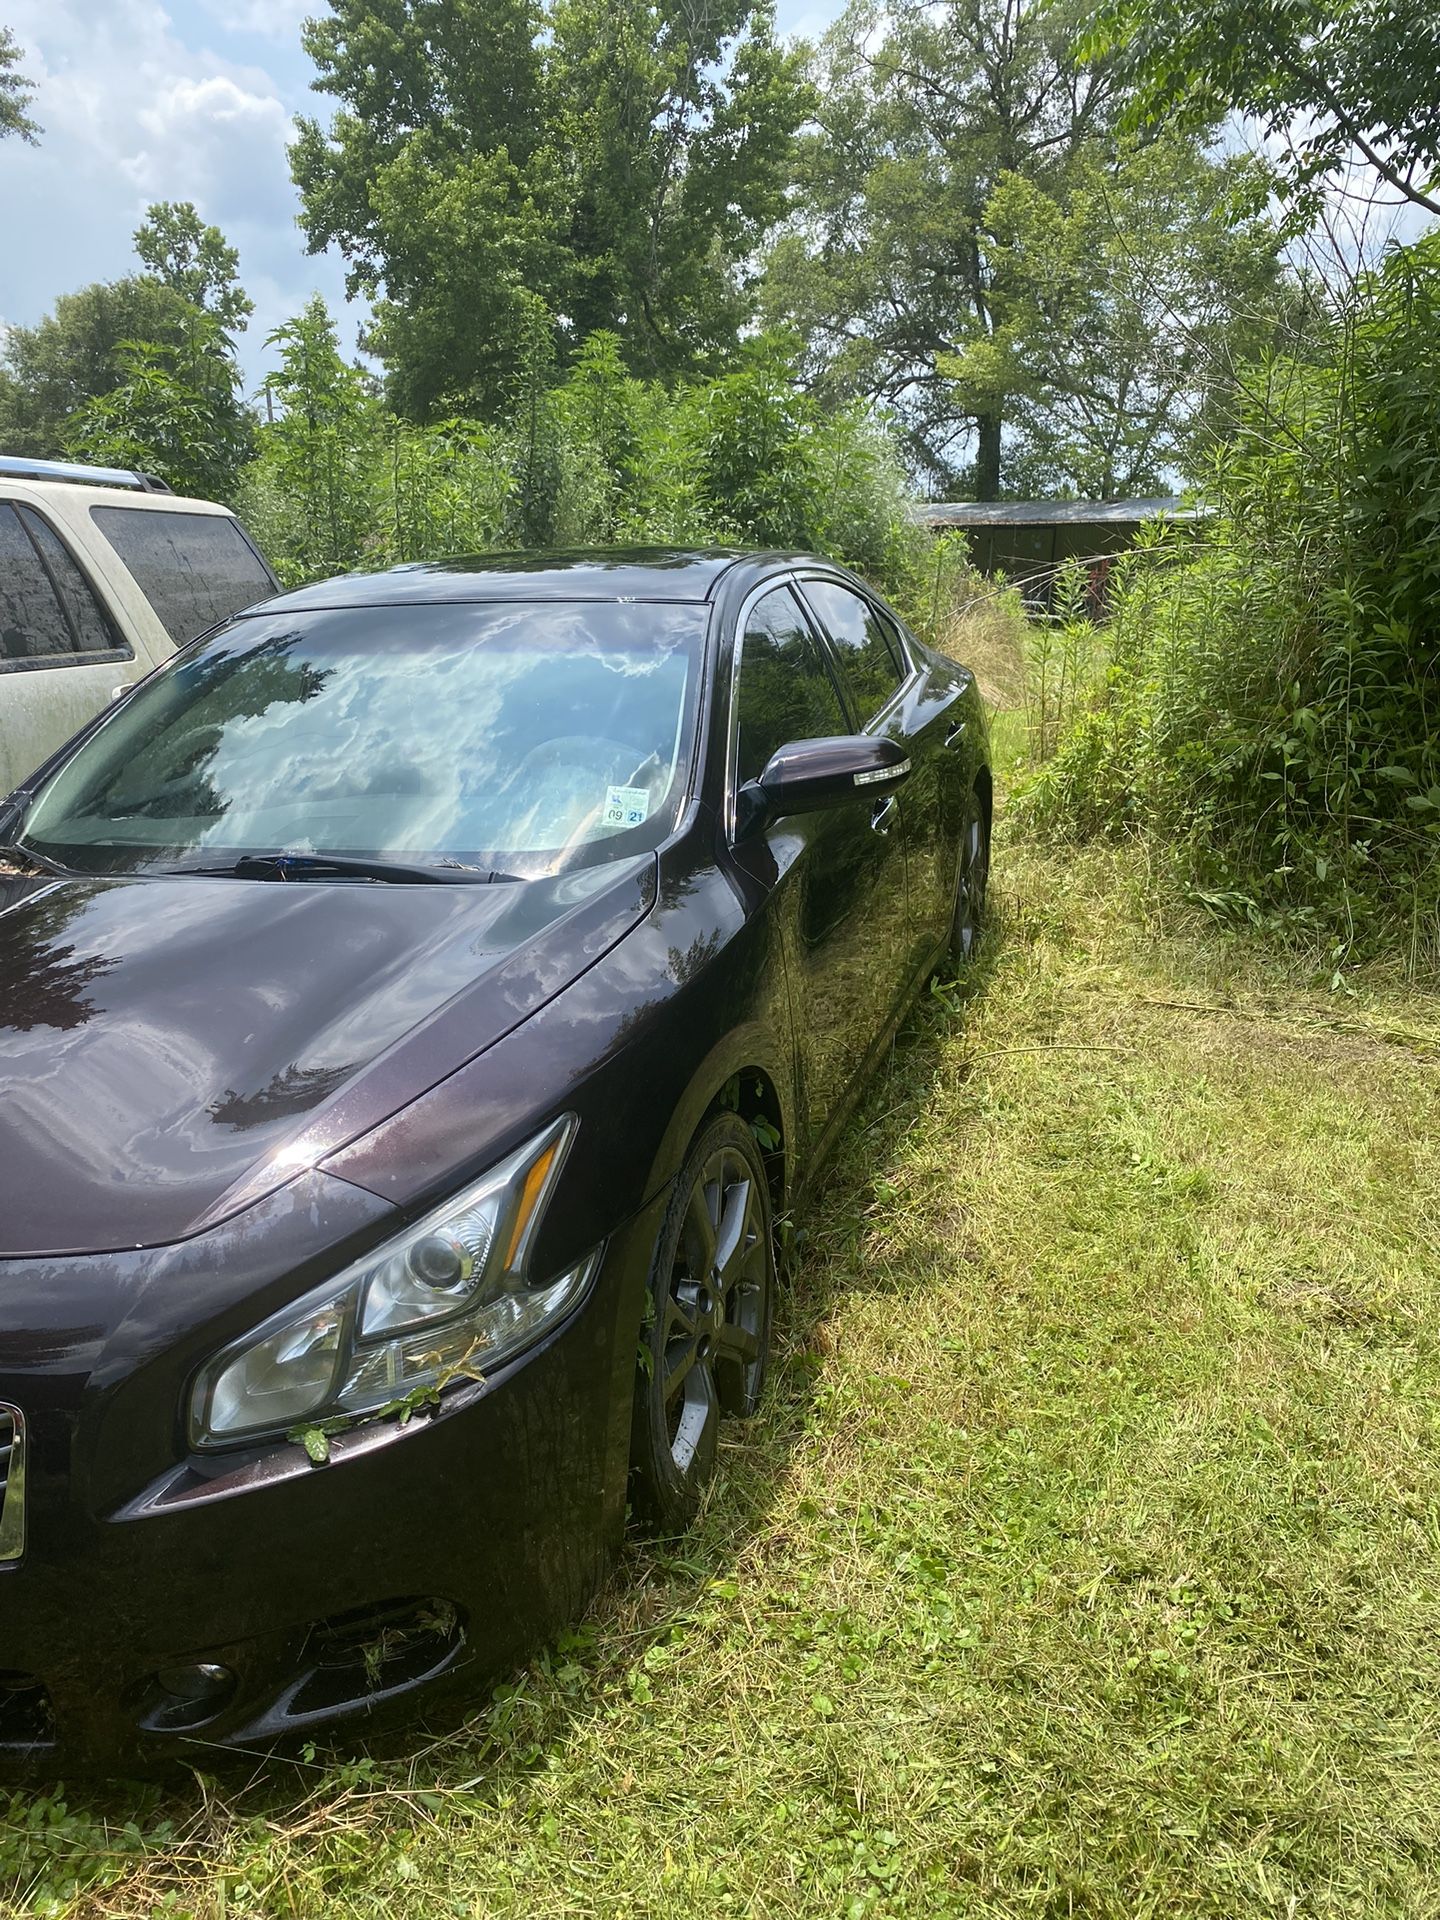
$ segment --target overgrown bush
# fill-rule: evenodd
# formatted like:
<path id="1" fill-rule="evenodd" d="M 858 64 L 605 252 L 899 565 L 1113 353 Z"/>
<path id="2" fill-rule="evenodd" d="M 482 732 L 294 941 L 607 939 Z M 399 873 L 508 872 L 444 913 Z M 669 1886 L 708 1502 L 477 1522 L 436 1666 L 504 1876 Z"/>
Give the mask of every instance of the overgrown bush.
<path id="1" fill-rule="evenodd" d="M 240 482 L 239 507 L 287 585 L 341 571 L 503 548 L 678 544 L 792 548 L 830 553 L 876 581 L 926 632 L 942 628 L 969 577 L 960 541 L 934 542 L 912 513 L 909 484 L 889 434 L 860 408 L 827 410 L 801 389 L 783 346 L 757 342 L 740 368 L 712 381 L 671 390 L 628 375 L 615 336 L 599 332 L 582 345 L 563 380 L 555 372 L 548 316 L 537 310 L 531 351 L 517 368 L 509 419 L 496 427 L 460 419 L 423 427 L 401 421 L 384 407 L 371 381 L 342 359 L 330 317 L 318 300 L 272 337 L 281 361 L 268 392 L 278 417 L 259 429 L 259 451 Z"/>
<path id="2" fill-rule="evenodd" d="M 1394 253 L 1335 310 L 1323 354 L 1270 367 L 1249 399 L 1240 434 L 1217 458 L 1204 492 L 1215 510 L 1196 549 L 1177 534 L 1161 535 L 1120 563 L 1099 694 L 1082 703 L 1034 780 L 1027 802 L 1034 817 L 1076 834 L 1143 828 L 1175 841 L 1193 893 L 1213 908 L 1321 945 L 1334 966 L 1382 948 L 1400 949 L 1412 971 L 1434 971 L 1440 958 L 1440 236 Z"/>

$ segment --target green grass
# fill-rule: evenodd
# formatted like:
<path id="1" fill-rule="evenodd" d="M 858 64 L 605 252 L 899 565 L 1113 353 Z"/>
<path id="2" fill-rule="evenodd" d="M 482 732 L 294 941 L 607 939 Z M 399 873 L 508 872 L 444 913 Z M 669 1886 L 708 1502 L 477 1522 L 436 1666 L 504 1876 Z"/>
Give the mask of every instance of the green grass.
<path id="1" fill-rule="evenodd" d="M 804 1236 L 781 1318 L 781 1353 L 766 1411 L 729 1445 L 714 1501 L 690 1538 L 632 1547 L 590 1619 L 441 1744 L 171 1792 L 17 1799 L 0 1818 L 0 1868 L 13 1906 L 89 1915 L 675 1916 L 1415 1916 L 1440 1912 L 1440 1241 L 1436 1082 L 1440 1004 L 1375 979 L 1340 997 L 1158 905 L 1139 854 L 1056 854 L 1001 839 L 994 933 L 969 997 L 922 1011 L 860 1115 Z"/>

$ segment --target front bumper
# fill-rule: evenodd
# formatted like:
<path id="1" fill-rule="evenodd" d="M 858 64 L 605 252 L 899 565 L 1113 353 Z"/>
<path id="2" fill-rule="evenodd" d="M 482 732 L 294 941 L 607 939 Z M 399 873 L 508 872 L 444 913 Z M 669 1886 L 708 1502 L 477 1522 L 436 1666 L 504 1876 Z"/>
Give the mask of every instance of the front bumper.
<path id="1" fill-rule="evenodd" d="M 432 1414 L 360 1429 L 333 1441 L 329 1463 L 314 1467 L 290 1444 L 244 1459 L 218 1480 L 172 1473 L 116 1505 L 94 1509 L 86 1494 L 102 1472 L 81 1457 L 85 1420 L 60 1408 L 27 1410 L 32 1439 L 24 1561 L 0 1569 L 0 1770 L 119 1771 L 280 1744 L 288 1737 L 371 1727 L 455 1687 L 473 1690 L 570 1619 L 596 1589 L 623 1528 L 635 1356 L 646 1271 L 658 1220 L 658 1201 L 612 1236 L 585 1297 L 549 1337 L 484 1382 L 458 1385 Z M 209 1667 L 225 1675 L 197 1701 L 174 1691 L 173 1672 Z M 1 1371 L 0 1400 L 26 1408 L 26 1376 Z"/>

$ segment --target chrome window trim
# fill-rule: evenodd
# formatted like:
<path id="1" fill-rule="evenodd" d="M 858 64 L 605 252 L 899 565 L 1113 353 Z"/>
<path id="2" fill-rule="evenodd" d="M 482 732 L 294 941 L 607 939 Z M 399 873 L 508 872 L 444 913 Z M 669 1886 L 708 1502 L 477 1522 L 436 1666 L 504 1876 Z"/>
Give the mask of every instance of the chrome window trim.
<path id="1" fill-rule="evenodd" d="M 0 674 L 59 671 L 88 666 L 117 665 L 133 663 L 135 656 L 131 651 L 118 647 L 82 653 L 72 651 L 64 654 L 48 655 L 29 655 L 0 661 Z"/>
<path id="2" fill-rule="evenodd" d="M 0 1415 L 10 1418 L 12 1435 L 9 1465 L 3 1488 L 0 1492 L 0 1566 L 17 1564 L 23 1556 L 26 1542 L 26 1428 L 24 1416 L 20 1409 L 7 1403 L 0 1403 Z"/>

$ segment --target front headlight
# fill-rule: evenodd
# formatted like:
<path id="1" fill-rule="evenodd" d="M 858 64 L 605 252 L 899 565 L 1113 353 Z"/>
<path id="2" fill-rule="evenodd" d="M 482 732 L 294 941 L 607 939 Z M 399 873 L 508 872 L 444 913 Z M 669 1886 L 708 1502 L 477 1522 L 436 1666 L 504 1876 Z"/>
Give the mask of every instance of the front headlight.
<path id="1" fill-rule="evenodd" d="M 368 1413 L 455 1374 L 493 1366 L 530 1342 L 576 1300 L 593 1268 L 593 1258 L 537 1286 L 526 1264 L 534 1233 L 577 1127 L 573 1116 L 565 1116 L 477 1181 L 319 1289 L 275 1316 L 205 1366 L 191 1395 L 190 1443 L 198 1449 L 230 1446 L 328 1417 Z"/>

